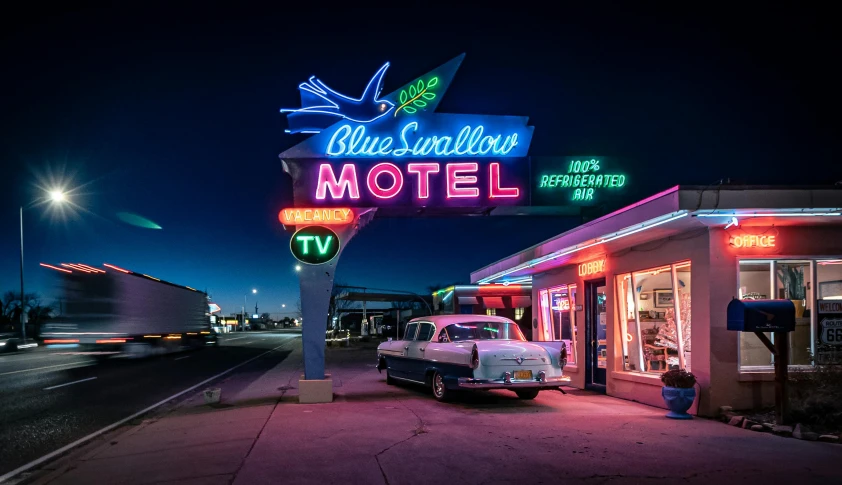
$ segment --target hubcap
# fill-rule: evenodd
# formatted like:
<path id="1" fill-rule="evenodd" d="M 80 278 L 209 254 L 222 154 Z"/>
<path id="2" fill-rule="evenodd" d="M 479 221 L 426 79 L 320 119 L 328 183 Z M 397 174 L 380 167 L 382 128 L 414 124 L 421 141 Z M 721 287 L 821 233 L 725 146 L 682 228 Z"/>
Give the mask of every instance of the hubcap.
<path id="1" fill-rule="evenodd" d="M 443 384 L 443 380 L 440 374 L 436 374 L 435 378 L 434 379 L 434 392 L 435 392 L 437 396 L 441 396 L 443 392 L 444 387 Z"/>

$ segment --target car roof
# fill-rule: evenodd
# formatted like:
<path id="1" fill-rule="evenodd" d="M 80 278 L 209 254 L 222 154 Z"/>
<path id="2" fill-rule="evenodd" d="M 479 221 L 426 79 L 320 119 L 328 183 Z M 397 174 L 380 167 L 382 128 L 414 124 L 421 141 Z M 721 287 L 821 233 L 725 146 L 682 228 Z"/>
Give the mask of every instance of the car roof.
<path id="1" fill-rule="evenodd" d="M 511 320 L 504 317 L 483 315 L 467 314 L 458 314 L 454 315 L 437 315 L 414 318 L 407 323 L 420 322 L 431 322 L 435 324 L 437 328 L 452 324 L 461 323 L 486 322 L 515 323 Z"/>

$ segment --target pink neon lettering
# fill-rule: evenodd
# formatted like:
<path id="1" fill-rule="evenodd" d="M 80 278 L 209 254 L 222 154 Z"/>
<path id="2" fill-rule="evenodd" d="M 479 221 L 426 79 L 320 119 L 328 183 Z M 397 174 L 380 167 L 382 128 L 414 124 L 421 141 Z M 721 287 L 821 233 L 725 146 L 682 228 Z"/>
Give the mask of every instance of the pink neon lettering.
<path id="1" fill-rule="evenodd" d="M 463 163 L 455 163 L 447 164 L 446 169 L 447 191 L 447 198 L 467 198 L 480 196 L 478 187 L 457 187 L 458 184 L 477 183 L 477 177 L 472 175 L 470 176 L 461 176 L 457 173 L 464 172 L 478 172 L 478 163 L 474 162 L 465 162 Z"/>
<path id="2" fill-rule="evenodd" d="M 369 171 L 367 178 L 367 186 L 372 195 L 379 198 L 386 199 L 395 197 L 401 190 L 403 186 L 403 177 L 398 167 L 388 162 L 384 162 L 376 165 Z M 378 177 L 383 174 L 389 174 L 392 178 L 392 183 L 391 187 L 383 189 L 378 182 Z"/>
<path id="3" fill-rule="evenodd" d="M 423 199 L 429 198 L 429 173 L 437 173 L 440 171 L 440 167 L 438 163 L 434 163 L 409 163 L 407 166 L 407 172 L 410 173 L 418 174 L 418 198 Z"/>
<path id="4" fill-rule="evenodd" d="M 515 198 L 519 197 L 519 188 L 515 187 L 508 187 L 506 188 L 500 187 L 500 163 L 491 163 L 489 167 L 489 198 Z"/>
<path id="5" fill-rule="evenodd" d="M 327 192 L 329 191 L 333 199 L 342 199 L 347 189 L 350 199 L 359 199 L 360 197 L 355 165 L 351 164 L 344 164 L 337 182 L 331 164 L 322 164 L 319 168 L 319 174 L 316 193 L 316 198 L 323 201 L 327 196 Z"/>

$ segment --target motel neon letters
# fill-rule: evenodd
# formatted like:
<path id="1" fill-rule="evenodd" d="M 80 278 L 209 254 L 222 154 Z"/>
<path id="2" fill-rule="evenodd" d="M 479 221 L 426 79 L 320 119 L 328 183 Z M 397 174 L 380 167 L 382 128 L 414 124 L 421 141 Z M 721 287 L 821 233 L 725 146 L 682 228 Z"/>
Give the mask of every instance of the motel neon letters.
<path id="1" fill-rule="evenodd" d="M 443 195 L 447 200 L 460 199 L 481 199 L 481 192 L 487 200 L 518 199 L 521 195 L 521 188 L 515 185 L 510 186 L 502 181 L 504 173 L 500 162 L 491 162 L 482 166 L 477 162 L 450 162 L 425 161 L 406 163 L 403 169 L 391 162 L 382 162 L 372 166 L 364 174 L 355 163 L 344 163 L 338 170 L 331 164 L 323 163 L 319 166 L 315 189 L 315 198 L 319 201 L 357 201 L 364 193 L 376 199 L 385 200 L 396 198 L 409 189 L 407 181 L 411 180 L 415 188 L 412 197 L 421 201 Z M 480 174 L 485 180 L 485 187 L 480 187 Z"/>

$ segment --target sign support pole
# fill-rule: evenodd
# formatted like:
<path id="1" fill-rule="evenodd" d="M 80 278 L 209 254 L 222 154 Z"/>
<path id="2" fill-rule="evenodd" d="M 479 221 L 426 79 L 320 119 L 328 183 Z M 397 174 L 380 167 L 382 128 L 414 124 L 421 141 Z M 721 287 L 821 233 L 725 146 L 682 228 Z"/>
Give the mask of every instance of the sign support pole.
<path id="1" fill-rule="evenodd" d="M 340 239 L 340 249 L 338 254 L 329 262 L 317 265 L 301 264 L 302 268 L 299 272 L 299 278 L 302 314 L 302 342 L 305 380 L 325 380 L 325 351 L 327 323 L 329 306 L 334 280 L 335 270 L 343 249 L 353 237 L 374 215 L 375 209 L 361 213 L 353 224 L 337 229 L 336 232 Z"/>
<path id="2" fill-rule="evenodd" d="M 785 424 L 789 416 L 788 381 L 789 341 L 789 337 L 788 332 L 775 331 L 773 344 L 763 332 L 754 332 L 755 334 L 772 354 L 774 357 L 775 381 L 775 415 L 777 424 Z"/>

